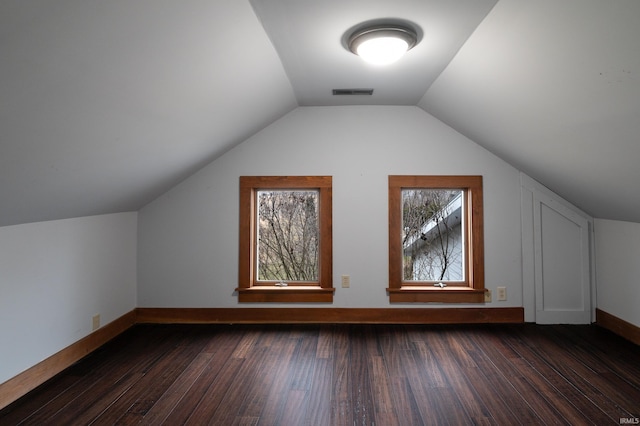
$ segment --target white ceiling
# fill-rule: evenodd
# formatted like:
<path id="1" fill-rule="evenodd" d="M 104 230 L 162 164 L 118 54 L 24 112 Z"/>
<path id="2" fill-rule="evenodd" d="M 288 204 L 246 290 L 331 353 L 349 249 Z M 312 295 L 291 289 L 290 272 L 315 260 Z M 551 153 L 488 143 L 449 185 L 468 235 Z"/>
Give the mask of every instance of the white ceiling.
<path id="1" fill-rule="evenodd" d="M 640 3 L 636 0 L 393 0 L 192 0 L 170 1 L 146 0 L 1 0 L 0 5 L 0 226 L 21 223 L 138 209 L 231 147 L 300 105 L 382 104 L 418 106 L 498 155 L 596 217 L 640 222 L 640 168 L 635 164 L 640 158 Z M 424 38 L 399 64 L 383 69 L 367 68 L 342 45 L 345 32 L 360 22 L 383 17 L 411 20 L 421 28 Z M 333 88 L 375 88 L 372 97 L 332 97 Z"/>
<path id="2" fill-rule="evenodd" d="M 252 5 L 277 51 L 295 91 L 299 105 L 343 105 L 347 104 L 390 105 L 416 105 L 430 86 L 439 76 L 494 5 L 497 0 L 448 0 L 398 1 L 380 0 L 354 1 L 334 0 L 312 1 L 288 0 L 251 0 Z M 387 18 L 386 22 L 407 20 L 418 29 L 419 43 L 399 61 L 389 66 L 379 67 L 369 65 L 353 54 L 346 48 L 348 37 L 361 23 L 375 22 L 381 18 Z M 351 89 L 374 88 L 373 96 L 332 96 L 332 89 Z"/>

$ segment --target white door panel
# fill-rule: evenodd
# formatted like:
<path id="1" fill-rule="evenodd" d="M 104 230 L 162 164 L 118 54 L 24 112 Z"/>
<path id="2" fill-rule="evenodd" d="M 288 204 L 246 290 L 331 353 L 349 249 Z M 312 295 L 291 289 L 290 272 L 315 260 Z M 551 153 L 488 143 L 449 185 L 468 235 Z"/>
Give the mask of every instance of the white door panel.
<path id="1" fill-rule="evenodd" d="M 540 324 L 564 323 L 573 324 L 589 324 L 591 319 L 589 246 L 589 227 L 587 219 L 542 193 L 534 192 L 534 246 L 535 270 L 536 322 Z"/>

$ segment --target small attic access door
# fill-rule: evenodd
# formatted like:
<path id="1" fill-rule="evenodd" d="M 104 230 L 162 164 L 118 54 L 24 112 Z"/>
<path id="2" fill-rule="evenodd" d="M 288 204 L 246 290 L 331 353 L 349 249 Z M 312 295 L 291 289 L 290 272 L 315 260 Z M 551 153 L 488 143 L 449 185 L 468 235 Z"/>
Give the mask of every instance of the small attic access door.
<path id="1" fill-rule="evenodd" d="M 592 316 L 591 242 L 589 217 L 556 195 L 536 184 L 523 186 L 523 259 L 525 312 L 527 307 L 527 295 L 529 295 L 530 311 L 526 321 L 534 321 L 539 324 L 590 324 Z M 527 226 L 526 222 L 533 226 Z"/>
<path id="2" fill-rule="evenodd" d="M 542 194 L 535 194 L 534 199 L 534 240 L 536 259 L 535 265 L 536 275 L 536 323 L 541 324 L 555 324 L 559 323 L 580 324 L 590 324 L 591 308 L 589 268 L 589 237 L 587 220 L 560 204 Z"/>

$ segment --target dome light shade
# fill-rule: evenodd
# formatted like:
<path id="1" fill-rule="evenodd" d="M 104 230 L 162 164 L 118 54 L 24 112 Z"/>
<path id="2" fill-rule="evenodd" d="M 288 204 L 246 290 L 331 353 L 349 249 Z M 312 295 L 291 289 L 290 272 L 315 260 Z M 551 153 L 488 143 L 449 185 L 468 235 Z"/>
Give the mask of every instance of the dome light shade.
<path id="1" fill-rule="evenodd" d="M 399 26 L 378 26 L 363 29 L 355 32 L 349 39 L 349 49 L 355 54 L 363 58 L 363 60 L 376 65 L 384 65 L 392 63 L 399 59 L 410 49 L 416 44 L 417 36 L 415 32 L 408 28 Z"/>

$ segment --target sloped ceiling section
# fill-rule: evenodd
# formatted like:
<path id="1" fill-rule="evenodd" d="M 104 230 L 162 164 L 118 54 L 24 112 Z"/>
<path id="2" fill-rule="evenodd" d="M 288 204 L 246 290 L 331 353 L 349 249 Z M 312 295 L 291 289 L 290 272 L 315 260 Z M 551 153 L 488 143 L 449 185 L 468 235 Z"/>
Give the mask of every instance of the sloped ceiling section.
<path id="1" fill-rule="evenodd" d="M 113 1 L 59 0 L 54 1 L 2 0 L 0 9 L 0 226 L 22 223 L 105 213 L 136 210 L 228 149 L 297 106 L 293 91 L 278 56 L 247 1 L 229 0 L 187 0 L 159 2 L 155 0 Z"/>
<path id="2" fill-rule="evenodd" d="M 640 0 L 320 0 L 108 0 L 2 0 L 0 6 L 0 226 L 87 215 L 136 210 L 230 148 L 298 106 L 359 104 L 416 105 L 501 157 L 596 217 L 640 222 L 640 94 Z M 382 18 L 412 20 L 419 28 L 422 41 L 398 63 L 386 68 L 369 68 L 344 48 L 344 34 L 362 22 Z M 372 97 L 341 97 L 330 94 L 333 88 L 374 88 Z"/>
<path id="3" fill-rule="evenodd" d="M 512 164 L 594 216 L 601 218 L 640 222 L 640 59 L 640 2 L 633 0 L 541 0 L 531 1 L 501 0 L 425 95 L 419 104 L 422 108 Z"/>

